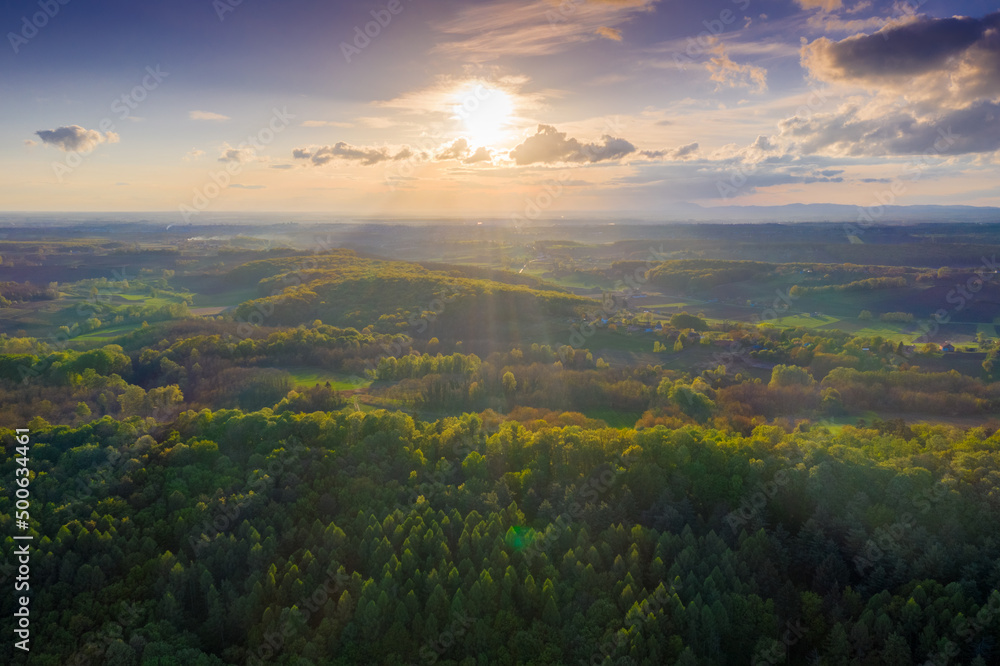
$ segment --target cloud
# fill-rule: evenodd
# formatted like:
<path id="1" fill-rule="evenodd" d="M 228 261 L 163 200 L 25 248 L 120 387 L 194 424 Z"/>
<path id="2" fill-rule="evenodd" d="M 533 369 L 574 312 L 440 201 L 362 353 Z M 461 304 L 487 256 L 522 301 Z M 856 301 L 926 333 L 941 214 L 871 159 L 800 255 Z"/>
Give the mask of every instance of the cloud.
<path id="1" fill-rule="evenodd" d="M 809 116 L 788 118 L 780 122 L 781 137 L 791 142 L 798 150 L 836 155 L 885 155 L 990 153 L 1000 148 L 1000 12 L 979 19 L 967 17 L 933 18 L 923 16 L 884 28 L 871 35 L 857 35 L 835 42 L 824 37 L 801 47 L 802 64 L 815 79 L 861 87 L 868 91 L 868 97 L 856 97 L 838 110 Z"/>
<path id="2" fill-rule="evenodd" d="M 193 149 L 185 155 L 183 159 L 186 161 L 192 161 L 196 160 L 205 155 L 205 151 L 198 149 Z"/>
<path id="3" fill-rule="evenodd" d="M 712 50 L 713 56 L 704 64 L 711 74 L 710 79 L 718 83 L 717 89 L 722 86 L 737 88 L 751 88 L 753 93 L 761 93 L 767 90 L 767 72 L 764 68 L 749 64 L 739 64 L 735 62 L 726 54 L 724 46 L 720 43 Z"/>
<path id="4" fill-rule="evenodd" d="M 467 139 L 459 138 L 450 146 L 437 155 L 435 159 L 440 160 L 461 160 L 468 156 L 470 150 Z"/>
<path id="5" fill-rule="evenodd" d="M 296 168 L 294 164 L 277 164 L 269 166 L 271 167 L 269 168 L 283 170 L 288 170 Z"/>
<path id="6" fill-rule="evenodd" d="M 621 42 L 622 40 L 622 35 L 621 30 L 605 26 L 601 26 L 594 32 L 598 35 L 610 40 Z"/>
<path id="7" fill-rule="evenodd" d="M 867 31 L 880 29 L 895 22 L 894 18 L 884 17 L 872 17 L 864 19 L 843 19 L 835 15 L 824 13 L 817 13 L 810 16 L 806 25 L 815 30 L 830 33 L 834 32 L 855 34 Z"/>
<path id="8" fill-rule="evenodd" d="M 353 123 L 334 121 L 312 120 L 306 120 L 301 123 L 302 127 L 314 128 L 319 127 L 326 127 L 349 128 L 353 127 Z"/>
<path id="9" fill-rule="evenodd" d="M 530 137 L 510 151 L 510 157 L 519 165 L 568 162 L 577 163 L 593 163 L 618 159 L 635 152 L 635 146 L 626 140 L 605 135 L 600 144 L 584 144 L 573 138 L 568 138 L 566 133 L 557 131 L 556 127 L 545 125 L 539 125 L 536 134 Z"/>
<path id="10" fill-rule="evenodd" d="M 458 160 L 465 164 L 473 164 L 483 162 L 492 161 L 492 153 L 487 147 L 479 147 L 473 152 L 466 138 L 459 138 L 450 145 L 436 155 L 434 159 L 438 161 Z"/>
<path id="11" fill-rule="evenodd" d="M 803 9 L 820 9 L 826 12 L 831 12 L 842 7 L 842 0 L 795 0 Z"/>
<path id="12" fill-rule="evenodd" d="M 226 163 L 245 163 L 254 159 L 255 155 L 254 149 L 250 147 L 234 148 L 227 144 L 223 146 L 222 153 L 218 159 L 219 162 Z"/>
<path id="13" fill-rule="evenodd" d="M 466 6 L 453 17 L 434 26 L 443 35 L 434 51 L 476 62 L 492 60 L 508 55 L 523 57 L 551 55 L 599 38 L 613 38 L 599 30 L 611 30 L 635 17 L 639 13 L 652 11 L 659 0 L 567 0 L 563 2 L 548 0 L 503 0 L 499 2 Z"/>
<path id="14" fill-rule="evenodd" d="M 950 88 L 955 91 L 964 86 L 966 93 L 981 94 L 986 86 L 995 94 L 1000 91 L 1000 13 L 995 13 L 980 19 L 965 17 L 939 18 L 921 17 L 908 22 L 887 27 L 874 34 L 853 36 L 840 41 L 821 38 L 802 47 L 802 63 L 813 77 L 824 80 L 859 84 L 871 88 L 886 84 L 908 85 L 913 77 L 950 72 Z"/>
<path id="15" fill-rule="evenodd" d="M 981 101 L 966 108 L 951 110 L 925 117 L 919 117 L 911 110 L 898 110 L 875 116 L 866 116 L 858 107 L 849 107 L 830 114 L 822 114 L 806 119 L 795 117 L 779 122 L 780 137 L 795 142 L 797 149 L 804 153 L 823 153 L 842 156 L 951 155 L 974 153 L 990 153 L 1000 149 L 1000 103 Z"/>
<path id="16" fill-rule="evenodd" d="M 24 140 L 24 145 L 28 147 L 33 147 L 38 145 L 38 142 L 34 141 L 35 140 L 26 139 L 28 140 Z"/>
<path id="17" fill-rule="evenodd" d="M 223 121 L 230 120 L 230 117 L 218 113 L 195 110 L 189 112 L 189 118 L 193 120 Z"/>
<path id="18" fill-rule="evenodd" d="M 78 125 L 58 127 L 52 130 L 40 130 L 35 133 L 44 144 L 51 145 L 65 152 L 89 152 L 102 143 L 119 143 L 119 136 L 113 132 L 102 133 L 96 130 L 88 130 Z"/>
<path id="19" fill-rule="evenodd" d="M 246 185 L 235 183 L 228 187 L 239 189 L 252 190 L 257 190 L 266 189 L 266 186 L 260 185 Z"/>
<path id="20" fill-rule="evenodd" d="M 639 155 L 652 159 L 683 160 L 689 159 L 695 156 L 699 148 L 699 143 L 695 142 L 674 149 L 653 151 L 641 151 Z"/>
<path id="21" fill-rule="evenodd" d="M 473 154 L 465 159 L 462 163 L 469 164 L 474 164 L 484 162 L 492 161 L 492 153 L 485 147 L 479 147 Z"/>
<path id="22" fill-rule="evenodd" d="M 356 161 L 365 166 L 370 166 L 384 162 L 404 160 L 413 156 L 412 151 L 406 146 L 393 154 L 385 147 L 376 148 L 372 147 L 356 147 L 344 142 L 339 142 L 332 146 L 324 146 L 293 149 L 293 158 L 310 160 L 313 165 L 322 166 L 334 160 Z"/>

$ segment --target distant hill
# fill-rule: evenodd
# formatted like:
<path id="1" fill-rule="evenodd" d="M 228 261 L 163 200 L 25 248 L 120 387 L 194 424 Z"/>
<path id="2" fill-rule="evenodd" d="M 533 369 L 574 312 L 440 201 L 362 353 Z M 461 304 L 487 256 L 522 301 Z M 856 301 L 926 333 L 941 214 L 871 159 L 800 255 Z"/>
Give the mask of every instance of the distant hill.
<path id="1" fill-rule="evenodd" d="M 770 221 L 785 222 L 796 222 L 800 221 L 817 222 L 825 221 L 858 223 L 859 219 L 866 223 L 868 218 L 858 218 L 868 206 L 878 206 L 873 196 L 870 200 L 858 205 L 824 204 L 793 204 L 778 206 L 729 206 L 707 207 L 690 203 L 677 204 L 666 208 L 660 220 L 681 221 L 766 222 Z M 873 209 L 869 213 L 876 223 L 910 222 L 1000 222 L 1000 208 L 990 207 L 921 205 L 909 206 L 885 206 L 881 212 Z"/>
<path id="2" fill-rule="evenodd" d="M 518 338 L 526 328 L 558 318 L 571 317 L 594 302 L 535 279 L 504 271 L 490 271 L 443 265 L 429 268 L 416 263 L 365 258 L 349 250 L 336 250 L 324 254 L 287 257 L 250 262 L 231 271 L 225 280 L 231 284 L 253 281 L 260 297 L 240 304 L 234 314 L 238 320 L 275 325 L 293 326 L 321 319 L 324 323 L 362 328 L 370 325 L 379 332 L 433 335 L 443 339 Z"/>

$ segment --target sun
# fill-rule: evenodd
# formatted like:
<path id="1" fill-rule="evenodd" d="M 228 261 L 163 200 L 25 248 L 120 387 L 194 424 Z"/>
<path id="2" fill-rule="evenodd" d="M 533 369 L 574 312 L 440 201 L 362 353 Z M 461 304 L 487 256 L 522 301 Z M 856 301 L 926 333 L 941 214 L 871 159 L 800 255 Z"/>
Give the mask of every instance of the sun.
<path id="1" fill-rule="evenodd" d="M 474 147 L 494 147 L 507 136 L 511 128 L 511 120 L 515 109 L 512 97 L 503 90 L 482 84 L 462 88 L 456 95 L 453 118 L 459 121 L 464 135 Z"/>

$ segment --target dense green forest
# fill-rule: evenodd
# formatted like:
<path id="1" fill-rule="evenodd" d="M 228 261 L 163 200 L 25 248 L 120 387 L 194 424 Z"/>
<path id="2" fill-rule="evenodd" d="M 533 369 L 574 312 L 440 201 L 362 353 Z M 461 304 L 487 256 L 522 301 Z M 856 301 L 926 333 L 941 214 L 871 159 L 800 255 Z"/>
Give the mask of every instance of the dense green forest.
<path id="1" fill-rule="evenodd" d="M 812 664 L 817 665 L 1000 664 L 1000 427 L 999 340 L 985 325 L 953 346 L 924 331 L 902 336 L 904 323 L 855 316 L 847 327 L 797 307 L 810 297 L 842 299 L 856 313 L 886 293 L 923 294 L 966 274 L 941 268 L 620 257 L 589 274 L 639 285 L 598 290 L 557 279 L 578 269 L 553 265 L 548 278 L 489 265 L 403 262 L 343 249 L 304 254 L 283 249 L 193 250 L 153 253 L 91 241 L 70 241 L 64 251 L 143 256 L 145 272 L 7 287 L 0 346 L 0 514 L 5 544 L 0 579 L 12 590 L 19 574 L 14 535 L 30 533 L 30 658 L 6 641 L 0 646 L 1 663 L 149 665 L 272 664 L 494 665 Z M 721 316 L 691 294 L 754 283 L 777 316 Z M 68 260 L 54 242 L 26 245 L 7 264 Z M 17 479 L 30 481 L 30 528 L 18 528 Z M 18 594 L 0 596 L 7 635 L 12 636 Z M 563 240 L 539 246 L 551 255 L 585 246 Z"/>
<path id="2" fill-rule="evenodd" d="M 297 663 L 296 655 L 317 663 L 601 663 L 605 653 L 613 663 L 756 663 L 907 664 L 953 650 L 962 663 L 995 663 L 994 643 L 1000 618 L 1000 544 L 991 525 L 1000 506 L 1000 433 L 946 427 L 805 429 L 790 434 L 775 426 L 758 426 L 748 437 L 703 427 L 628 429 L 544 426 L 533 432 L 491 414 L 421 422 L 397 412 L 280 414 L 267 410 L 185 412 L 168 425 L 137 417 L 119 421 L 108 417 L 77 427 L 41 427 L 32 433 L 37 549 L 33 574 L 36 640 L 32 663 L 63 664 L 75 653 L 109 664 L 152 664 Z M 11 502 L 3 498 L 4 528 L 10 534 Z M 3 477 L 12 478 L 14 465 L 8 456 Z"/>

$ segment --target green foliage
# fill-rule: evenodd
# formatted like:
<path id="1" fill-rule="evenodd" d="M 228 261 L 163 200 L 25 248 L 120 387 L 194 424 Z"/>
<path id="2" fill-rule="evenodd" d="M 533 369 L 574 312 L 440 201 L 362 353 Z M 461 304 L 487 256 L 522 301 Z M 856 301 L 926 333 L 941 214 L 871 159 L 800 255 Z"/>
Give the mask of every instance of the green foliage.
<path id="1" fill-rule="evenodd" d="M 936 659 L 953 641 L 963 663 L 988 663 L 1000 615 L 1000 548 L 994 534 L 1000 461 L 998 429 L 914 422 L 937 414 L 968 424 L 984 421 L 1000 409 L 1000 386 L 970 372 L 940 371 L 944 358 L 922 357 L 923 370 L 886 334 L 709 323 L 688 313 L 675 314 L 652 348 L 684 352 L 653 359 L 640 332 L 627 352 L 604 350 L 593 335 L 570 339 L 587 302 L 533 278 L 502 271 L 375 260 L 338 250 L 314 256 L 283 255 L 218 273 L 220 284 L 258 285 L 258 298 L 239 307 L 236 320 L 185 320 L 140 327 L 108 344 L 0 336 L 0 411 L 3 422 L 32 428 L 32 613 L 33 663 L 194 664 L 268 663 L 363 664 L 754 663 L 907 664 Z M 680 259 L 647 270 L 651 286 L 694 291 L 717 289 L 737 280 L 802 280 L 790 294 L 799 299 L 812 290 L 860 294 L 907 285 L 903 271 L 875 266 L 875 278 L 858 279 L 862 268 Z M 130 288 L 169 292 L 173 275 L 159 265 Z M 102 334 L 125 312 L 96 302 Z M 0 493 L 0 513 L 12 532 L 16 495 Z M 615 267 L 641 276 L 650 265 L 632 253 Z M 4 479 L 17 477 L 12 446 L 0 459 Z M 992 379 L 998 351 L 991 346 L 981 369 Z M 9 640 L 0 646 L 0 663 L 16 663 Z M 587 249 L 541 243 L 550 253 Z M 72 286 L 100 295 L 105 283 Z M 14 603 L 7 595 L 0 608 L 10 618 Z"/>
<path id="2" fill-rule="evenodd" d="M 689 329 L 697 331 L 705 331 L 709 330 L 708 324 L 702 318 L 683 312 L 672 316 L 670 320 L 670 326 L 678 330 Z"/>
<path id="3" fill-rule="evenodd" d="M 363 664 L 420 660 L 423 649 L 457 663 L 522 654 L 527 647 L 551 663 L 574 663 L 605 651 L 655 663 L 746 663 L 781 647 L 790 663 L 803 663 L 814 650 L 837 659 L 866 647 L 883 663 L 911 663 L 934 657 L 940 641 L 993 633 L 1000 611 L 995 572 L 980 573 L 977 563 L 995 561 L 998 547 L 987 529 L 993 510 L 980 470 L 1000 470 L 996 432 L 879 422 L 874 429 L 785 431 L 761 426 L 746 436 L 705 428 L 626 430 L 489 425 L 473 414 L 425 424 L 397 413 L 246 413 L 231 411 L 182 413 L 170 426 L 147 434 L 143 425 L 105 419 L 74 428 L 44 428 L 32 434 L 39 488 L 55 498 L 52 511 L 39 512 L 33 616 L 35 658 L 63 663 L 84 646 L 101 663 L 241 663 L 270 654 L 278 663 L 299 658 Z M 665 388 L 668 400 L 711 390 L 697 381 Z M 4 495 L 0 508 L 8 516 L 14 499 Z M 1 463 L 9 474 L 14 465 L 10 452 Z M 566 632 L 585 640 L 561 640 Z"/>
<path id="4" fill-rule="evenodd" d="M 769 388 L 780 388 L 792 386 L 801 386 L 806 387 L 811 386 L 816 382 L 806 369 L 797 366 L 777 365 L 772 370 L 771 378 L 768 384 Z"/>

